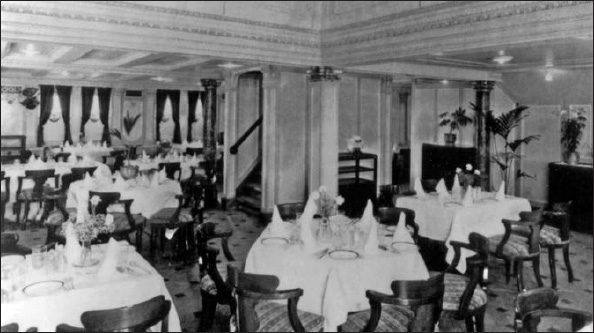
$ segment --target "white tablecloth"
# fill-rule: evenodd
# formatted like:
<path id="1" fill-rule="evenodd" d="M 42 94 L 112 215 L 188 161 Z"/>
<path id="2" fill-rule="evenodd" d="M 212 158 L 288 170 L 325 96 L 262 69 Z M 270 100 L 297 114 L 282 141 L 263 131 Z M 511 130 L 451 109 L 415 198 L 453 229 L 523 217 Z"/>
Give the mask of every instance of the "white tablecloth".
<path id="1" fill-rule="evenodd" d="M 39 332 L 53 332 L 58 324 L 66 324 L 78 327 L 83 327 L 79 317 L 86 311 L 112 309 L 137 304 L 163 294 L 166 299 L 171 301 L 171 297 L 166 287 L 162 276 L 145 260 L 136 251 L 131 251 L 128 258 L 135 275 L 116 272 L 113 276 L 106 278 L 99 278 L 94 275 L 100 265 L 88 268 L 78 268 L 68 267 L 65 272 L 59 273 L 31 267 L 31 256 L 27 257 L 28 270 L 23 286 L 40 281 L 57 280 L 62 281 L 70 276 L 76 289 L 70 290 L 61 290 L 50 295 L 34 297 L 26 295 L 20 287 L 14 294 L 14 300 L 1 306 L 1 322 L 2 326 L 12 323 L 18 323 L 22 331 L 30 327 L 37 327 Z M 172 302 L 169 318 L 169 332 L 181 332 L 180 320 L 175 307 Z M 102 259 L 106 244 L 93 246 L 93 257 Z M 125 252 L 121 251 L 119 261 L 121 266 L 125 261 Z M 160 323 L 154 327 L 152 331 L 160 331 Z"/>
<path id="2" fill-rule="evenodd" d="M 101 184 L 95 180 L 90 186 L 86 184 L 84 180 L 78 181 L 71 184 L 68 193 L 68 198 L 66 206 L 81 209 L 87 209 L 89 196 L 89 191 L 106 192 L 121 192 L 121 199 L 134 199 L 131 206 L 131 214 L 140 214 L 146 218 L 150 218 L 161 209 L 166 208 L 174 208 L 178 207 L 179 203 L 175 196 L 182 193 L 181 187 L 179 182 L 167 179 L 157 187 L 153 187 L 149 184 L 143 184 L 136 180 L 131 180 L 127 181 L 131 186 L 125 190 L 118 189 L 111 185 Z"/>
<path id="3" fill-rule="evenodd" d="M 203 161 L 203 156 L 198 156 L 195 160 L 183 161 L 167 161 L 165 160 L 161 161 L 157 161 L 153 159 L 150 161 L 144 162 L 140 160 L 136 160 L 130 161 L 130 164 L 134 165 L 139 167 L 139 171 L 145 171 L 159 168 L 159 163 L 175 163 L 180 162 L 180 166 L 182 171 L 181 180 L 188 179 L 192 174 L 191 168 L 194 167 L 199 168 L 199 162 Z M 196 169 L 196 174 L 200 174 L 205 175 L 204 169 Z"/>
<path id="4" fill-rule="evenodd" d="M 412 197 L 401 197 L 397 199 L 396 206 L 414 210 L 416 214 L 416 221 L 419 226 L 419 234 L 425 237 L 445 241 L 448 251 L 446 259 L 449 264 L 453 260 L 454 254 L 449 242 L 453 240 L 464 242 L 468 242 L 468 235 L 473 232 L 489 237 L 506 232 L 501 219 L 519 219 L 519 212 L 532 210 L 528 199 L 507 196 L 503 201 L 493 201 L 494 193 L 483 193 L 483 200 L 476 202 L 471 207 L 466 207 L 456 204 L 442 204 L 435 195 L 429 195 L 423 199 Z M 462 249 L 462 256 L 457 269 L 462 272 L 466 272 L 466 257 L 471 256 L 474 252 Z"/>
<path id="5" fill-rule="evenodd" d="M 351 260 L 334 260 L 327 255 L 318 259 L 304 252 L 301 244 L 281 245 L 263 245 L 260 241 L 268 235 L 266 229 L 260 238 L 253 245 L 247 257 L 245 271 L 249 273 L 275 275 L 280 279 L 279 290 L 298 288 L 304 289 L 304 295 L 299 299 L 298 309 L 324 316 L 324 331 L 335 332 L 338 326 L 346 322 L 348 313 L 352 311 L 359 311 L 369 309 L 369 301 L 365 295 L 366 290 L 374 290 L 392 295 L 390 285 L 393 280 L 424 280 L 429 278 L 428 272 L 420 254 L 416 251 L 399 254 L 380 250 L 376 255 L 363 255 L 359 258 Z"/>
<path id="6" fill-rule="evenodd" d="M 109 156 L 114 149 L 110 147 L 104 147 L 96 146 L 88 147 L 73 146 L 69 147 L 63 147 L 62 150 L 64 152 L 73 154 L 77 156 L 87 156 L 98 162 L 102 162 L 104 156 Z"/>

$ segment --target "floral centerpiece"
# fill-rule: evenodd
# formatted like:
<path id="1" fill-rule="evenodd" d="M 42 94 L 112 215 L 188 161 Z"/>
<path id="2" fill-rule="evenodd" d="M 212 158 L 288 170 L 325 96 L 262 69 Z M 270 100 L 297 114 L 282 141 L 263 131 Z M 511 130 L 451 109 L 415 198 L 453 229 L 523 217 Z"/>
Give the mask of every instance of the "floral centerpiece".
<path id="1" fill-rule="evenodd" d="M 344 203 L 344 198 L 340 195 L 335 198 L 330 194 L 325 186 L 321 186 L 317 191 L 313 193 L 313 197 L 316 202 L 318 209 L 318 214 L 323 218 L 327 219 L 330 217 L 338 214 L 338 207 Z"/>
<path id="2" fill-rule="evenodd" d="M 561 115 L 562 119 L 561 130 L 561 140 L 564 150 L 563 152 L 564 158 L 569 164 L 576 164 L 579 157 L 577 150 L 580 144 L 580 142 L 583 136 L 583 131 L 586 126 L 587 119 L 582 112 L 574 111 L 573 110 L 568 113 L 567 111 L 562 111 Z"/>
<path id="3" fill-rule="evenodd" d="M 475 184 L 476 176 L 477 176 L 479 177 L 479 181 L 480 183 L 480 171 L 477 170 L 473 173 L 473 168 L 472 164 L 466 164 L 465 169 L 466 170 L 461 170 L 463 169 L 459 168 L 456 169 L 456 173 L 458 176 L 460 184 L 461 187 L 466 188 L 469 186 L 473 186 Z M 477 172 L 478 171 L 478 176 L 476 171 Z"/>

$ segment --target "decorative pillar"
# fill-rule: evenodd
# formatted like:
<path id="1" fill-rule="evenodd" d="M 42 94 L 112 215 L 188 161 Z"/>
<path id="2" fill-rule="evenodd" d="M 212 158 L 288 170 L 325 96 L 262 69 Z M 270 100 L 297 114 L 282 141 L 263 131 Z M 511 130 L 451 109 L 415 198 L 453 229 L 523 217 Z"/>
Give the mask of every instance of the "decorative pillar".
<path id="1" fill-rule="evenodd" d="M 267 213 L 272 212 L 277 199 L 279 190 L 278 185 L 279 172 L 278 168 L 277 129 L 277 122 L 276 118 L 277 110 L 277 101 L 278 91 L 280 84 L 280 73 L 277 67 L 272 66 L 268 66 L 262 69 L 263 74 L 262 89 L 262 113 L 263 117 L 262 130 L 262 204 L 261 211 Z"/>
<path id="2" fill-rule="evenodd" d="M 482 185 L 485 189 L 490 190 L 490 137 L 486 123 L 486 118 L 484 115 L 490 108 L 490 93 L 494 86 L 495 82 L 491 81 L 476 81 L 474 84 L 474 88 L 476 92 L 476 105 L 477 109 L 476 116 L 475 144 L 477 149 L 477 153 L 474 167 L 481 171 Z"/>
<path id="3" fill-rule="evenodd" d="M 223 197 L 228 200 L 232 199 L 236 196 L 237 180 L 237 155 L 230 154 L 230 147 L 237 139 L 237 104 L 238 82 L 239 75 L 230 73 L 226 74 L 223 86 L 225 92 L 224 111 L 224 152 L 223 156 L 224 178 L 224 190 Z"/>
<path id="4" fill-rule="evenodd" d="M 392 77 L 387 78 L 383 78 L 381 82 L 381 89 L 380 112 L 379 122 L 378 126 L 379 130 L 380 145 L 379 164 L 379 181 L 377 185 L 384 184 L 392 184 L 392 151 L 391 128 L 391 113 L 393 84 Z"/>
<path id="5" fill-rule="evenodd" d="M 156 90 L 143 90 L 143 106 L 144 110 L 143 115 L 143 125 L 144 127 L 143 132 L 144 144 L 154 144 L 156 141 L 156 126 L 160 126 L 156 122 Z"/>
<path id="6" fill-rule="evenodd" d="M 204 79 L 200 82 L 205 89 L 203 117 L 204 121 L 203 130 L 203 142 L 204 144 L 203 148 L 206 165 L 206 173 L 210 183 L 215 175 L 216 167 L 216 147 L 217 149 L 216 138 L 216 89 L 219 84 L 219 81 L 212 79 Z"/>
<path id="7" fill-rule="evenodd" d="M 188 123 L 187 121 L 189 113 L 188 96 L 188 90 L 180 90 L 179 112 L 180 130 L 182 143 L 187 140 L 188 127 Z"/>
<path id="8" fill-rule="evenodd" d="M 411 93 L 411 87 L 407 86 L 398 88 L 399 100 L 399 109 L 401 113 L 400 131 L 400 137 L 401 141 L 398 143 L 403 142 L 408 147 L 410 138 L 409 127 L 409 104 Z"/>
<path id="9" fill-rule="evenodd" d="M 111 108 L 112 112 L 111 119 L 111 128 L 118 129 L 121 133 L 122 129 L 122 112 L 123 98 L 126 90 L 122 88 L 116 88 L 113 90 L 112 101 L 111 99 L 112 104 Z M 114 144 L 114 140 L 118 140 L 117 137 L 111 136 L 113 146 Z M 118 141 L 117 144 L 122 144 Z"/>
<path id="10" fill-rule="evenodd" d="M 321 185 L 325 185 L 333 196 L 338 194 L 338 155 L 339 144 L 338 139 L 339 75 L 330 67 L 315 67 L 308 72 L 310 81 L 308 125 L 308 180 L 308 191 L 310 192 L 316 189 Z"/>

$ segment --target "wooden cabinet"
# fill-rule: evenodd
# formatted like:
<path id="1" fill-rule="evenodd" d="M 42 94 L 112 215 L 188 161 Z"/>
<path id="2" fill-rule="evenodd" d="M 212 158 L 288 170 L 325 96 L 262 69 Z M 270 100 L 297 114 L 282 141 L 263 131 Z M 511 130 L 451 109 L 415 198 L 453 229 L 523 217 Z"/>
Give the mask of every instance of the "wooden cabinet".
<path id="1" fill-rule="evenodd" d="M 576 165 L 574 166 L 563 163 L 549 163 L 549 199 L 549 205 L 561 202 L 573 201 L 572 229 L 585 232 L 592 233 L 593 225 L 593 167 L 590 165 Z"/>
<path id="2" fill-rule="evenodd" d="M 456 168 L 464 169 L 465 165 L 471 163 L 475 168 L 476 148 L 472 147 L 466 147 L 446 146 L 431 144 L 423 144 L 422 149 L 422 179 L 434 179 L 438 181 L 442 178 L 444 178 L 448 190 L 453 184 L 453 179 Z"/>
<path id="3" fill-rule="evenodd" d="M 339 194 L 344 197 L 345 203 L 342 207 L 347 215 L 354 217 L 360 217 L 365 207 L 367 200 L 371 199 L 375 203 L 376 199 L 377 179 L 377 155 L 368 153 L 339 153 L 339 175 L 347 175 L 347 177 L 339 178 Z"/>
<path id="4" fill-rule="evenodd" d="M 8 136 L 0 136 L 1 163 L 12 163 L 18 159 L 22 163 L 26 162 L 26 137 L 18 135 L 12 135 Z"/>
<path id="5" fill-rule="evenodd" d="M 404 184 L 409 182 L 410 174 L 410 148 L 404 148 L 400 149 L 399 153 L 394 153 L 392 163 L 392 185 L 399 185 Z"/>

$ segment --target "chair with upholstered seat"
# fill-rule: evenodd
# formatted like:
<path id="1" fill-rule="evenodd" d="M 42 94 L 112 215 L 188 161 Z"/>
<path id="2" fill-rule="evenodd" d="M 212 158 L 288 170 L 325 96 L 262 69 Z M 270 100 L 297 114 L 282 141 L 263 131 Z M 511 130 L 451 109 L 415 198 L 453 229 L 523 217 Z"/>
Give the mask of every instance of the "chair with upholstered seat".
<path id="1" fill-rule="evenodd" d="M 489 238 L 490 253 L 496 257 L 505 260 L 506 281 L 508 284 L 511 276 L 510 270 L 513 266 L 517 279 L 517 288 L 519 293 L 524 289 L 523 272 L 523 265 L 524 261 L 531 261 L 535 277 L 539 287 L 543 286 L 542 279 L 540 273 L 540 243 L 539 239 L 543 210 L 542 209 L 532 212 L 520 212 L 520 221 L 516 221 L 505 219 L 501 220 L 505 228 L 505 234 L 494 236 Z"/>
<path id="2" fill-rule="evenodd" d="M 415 221 L 415 211 L 410 209 L 405 208 L 393 207 L 380 207 L 377 212 L 378 222 L 385 225 L 394 226 L 398 224 L 401 212 L 405 214 L 405 220 L 407 228 L 411 233 L 411 235 L 416 244 L 418 241 L 419 225 Z"/>
<path id="3" fill-rule="evenodd" d="M 173 163 L 159 163 L 158 167 L 161 171 L 164 167 L 167 177 L 168 178 L 174 180 L 180 181 L 181 179 L 181 164 L 180 162 L 177 162 Z M 176 171 L 177 173 L 177 177 L 175 177 Z"/>
<path id="4" fill-rule="evenodd" d="M 484 332 L 484 319 L 487 303 L 487 295 L 483 289 L 479 285 L 483 275 L 483 271 L 487 268 L 489 252 L 489 242 L 487 238 L 477 233 L 471 233 L 469 236 L 469 242 L 465 243 L 454 241 L 450 241 L 451 246 L 454 248 L 455 254 L 451 264 L 448 268 L 445 277 L 445 289 L 443 301 L 443 308 L 439 324 L 440 330 L 450 332 Z M 455 269 L 458 265 L 461 255 L 461 248 L 473 251 L 477 254 L 473 256 L 466 258 L 467 269 L 464 275 L 458 274 Z"/>
<path id="5" fill-rule="evenodd" d="M 228 266 L 228 279 L 235 292 L 237 304 L 236 318 L 238 331 L 244 332 L 319 332 L 323 326 L 323 317 L 305 311 L 297 310 L 297 304 L 303 293 L 303 289 L 277 290 L 279 283 L 278 277 L 271 275 L 248 274 L 240 271 L 235 267 Z M 273 301 L 280 301 L 287 300 L 288 304 L 281 304 Z"/>
<path id="6" fill-rule="evenodd" d="M 81 315 L 81 319 L 84 329 L 62 324 L 56 327 L 56 332 L 120 332 L 124 331 L 129 332 L 148 332 L 154 326 L 160 323 L 160 332 L 169 332 L 168 327 L 168 320 L 171 307 L 171 301 L 165 300 L 165 296 L 157 296 L 146 301 L 129 307 L 125 307 L 114 309 L 89 311 L 85 312 Z"/>
<path id="7" fill-rule="evenodd" d="M 355 313 L 349 315 L 346 323 L 340 328 L 345 332 L 420 332 L 433 331 L 441 313 L 442 300 L 444 295 L 444 280 L 445 272 L 430 272 L 430 278 L 426 280 L 406 281 L 393 281 L 391 287 L 393 295 L 386 294 L 371 290 L 367 290 L 366 295 L 369 300 L 372 309 Z"/>
<path id="8" fill-rule="evenodd" d="M 555 204 L 552 211 L 545 211 L 543 215 L 543 220 L 541 224 L 540 237 L 540 246 L 546 248 L 548 251 L 549 262 L 551 277 L 551 287 L 555 289 L 557 284 L 556 269 L 556 264 L 555 253 L 558 248 L 562 250 L 568 277 L 570 283 L 574 281 L 574 277 L 569 256 L 570 234 L 570 227 L 572 207 L 572 201 L 564 204 Z"/>
<path id="9" fill-rule="evenodd" d="M 282 219 L 286 221 L 293 220 L 297 220 L 297 217 L 302 213 L 303 213 L 305 207 L 305 203 L 303 202 L 293 202 L 295 203 L 291 203 L 277 204 L 276 206 Z"/>
<path id="10" fill-rule="evenodd" d="M 0 215 L 1 221 L 0 219 L 1 230 L 3 233 L 5 227 L 4 222 L 6 205 L 10 200 L 10 178 L 6 177 L 5 176 L 5 172 L 1 171 L 0 177 L 0 181 L 4 186 L 5 190 L 1 192 L 0 210 Z"/>
<path id="11" fill-rule="evenodd" d="M 571 327 L 562 328 L 558 331 L 577 331 L 586 325 L 591 324 L 593 319 L 592 313 L 572 309 L 558 308 L 556 304 L 559 298 L 558 294 L 554 289 L 548 288 L 538 288 L 532 290 L 524 291 L 516 296 L 514 307 L 515 315 L 514 327 L 516 332 L 539 332 L 538 325 L 543 318 L 547 318 L 550 321 L 555 319 L 559 323 L 563 323 L 563 318 L 570 319 Z"/>
<path id="12" fill-rule="evenodd" d="M 22 223 L 22 229 L 25 230 L 31 203 L 39 202 L 40 207 L 44 206 L 45 202 L 52 201 L 59 199 L 59 198 L 54 197 L 58 187 L 59 179 L 55 174 L 55 169 L 47 169 L 45 170 L 25 170 L 25 177 L 18 177 L 18 185 L 16 195 L 17 198 L 13 208 L 16 212 L 16 222 L 20 224 L 20 217 L 21 205 L 24 204 L 25 208 L 24 217 Z M 35 183 L 32 189 L 22 189 L 23 181 L 27 179 L 31 180 Z M 46 183 L 50 178 L 54 178 L 55 187 L 48 186 Z M 42 221 L 46 216 L 42 216 Z M 44 209 L 44 214 L 47 212 Z"/>

